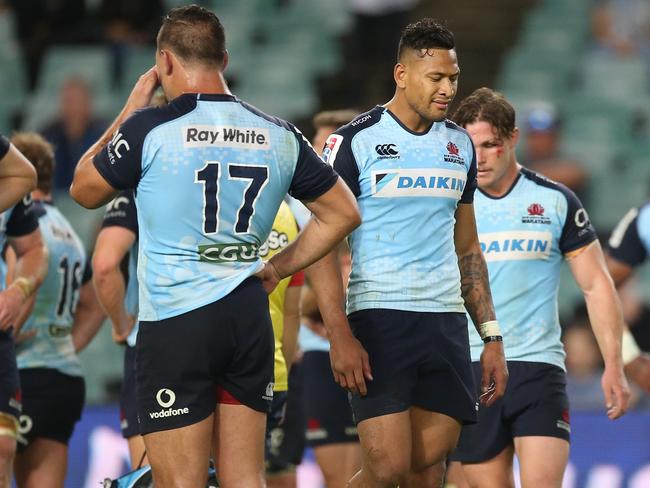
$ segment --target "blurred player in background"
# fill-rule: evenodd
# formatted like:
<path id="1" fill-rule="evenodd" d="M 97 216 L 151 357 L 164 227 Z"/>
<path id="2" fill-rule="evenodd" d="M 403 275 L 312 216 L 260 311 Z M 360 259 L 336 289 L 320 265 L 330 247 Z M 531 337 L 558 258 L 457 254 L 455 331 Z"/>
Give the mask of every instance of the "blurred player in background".
<path id="1" fill-rule="evenodd" d="M 623 217 L 615 228 L 609 239 L 606 257 L 607 266 L 617 288 L 621 287 L 632 276 L 634 269 L 641 266 L 647 259 L 650 248 L 650 201 L 639 207 L 631 209 Z M 641 351 L 630 331 L 626 328 L 623 333 L 623 360 L 625 364 L 625 372 L 631 379 L 646 391 L 650 393 L 650 356 Z"/>
<path id="2" fill-rule="evenodd" d="M 29 302 L 33 305 L 33 295 L 44 279 L 47 268 L 47 253 L 38 225 L 38 220 L 31 210 L 32 206 L 28 193 L 36 187 L 36 171 L 32 165 L 8 139 L 0 134 L 0 210 L 0 248 L 4 248 L 7 243 L 15 251 L 18 261 L 12 284 L 6 287 L 7 269 L 4 261 L 0 263 L 0 286 L 3 290 L 0 294 L 0 487 L 9 487 L 11 482 L 18 429 L 18 422 L 22 406 L 20 386 L 13 339 L 14 327 L 20 325 L 18 321 L 22 306 Z"/>
<path id="3" fill-rule="evenodd" d="M 338 386 L 333 378 L 330 363 L 329 352 L 330 346 L 313 291 L 309 287 L 305 287 L 301 306 L 305 327 L 301 329 L 300 344 L 303 354 L 300 367 L 303 393 L 303 406 L 307 421 L 305 436 L 307 445 L 313 448 L 316 460 L 322 472 L 327 488 L 343 488 L 361 466 L 361 454 L 356 426 L 354 422 L 346 391 Z M 341 126 L 350 122 L 359 113 L 352 110 L 322 111 L 314 116 L 313 123 L 316 131 L 313 140 L 313 147 L 321 152 L 329 135 Z M 338 254 L 343 280 L 343 288 L 347 286 L 350 269 L 350 254 L 348 246 L 342 243 Z"/>
<path id="4" fill-rule="evenodd" d="M 210 452 L 214 451 L 220 483 L 224 488 L 264 486 L 264 440 L 266 416 L 273 394 L 273 334 L 265 290 L 271 290 L 280 280 L 299 271 L 327 253 L 360 222 L 358 210 L 349 189 L 317 155 L 295 127 L 279 119 L 268 116 L 231 95 L 222 74 L 228 62 L 223 27 L 214 13 L 196 5 L 172 9 L 164 20 L 157 39 L 156 66 L 140 77 L 122 111 L 101 139 L 80 160 L 70 192 L 73 198 L 86 207 L 98 207 L 113 198 L 118 190 L 137 189 L 139 236 L 138 278 L 139 286 L 139 327 L 136 356 L 138 415 L 156 487 L 195 488 L 206 482 Z M 263 265 L 257 253 L 269 235 L 275 215 L 287 191 L 306 203 L 315 216 L 291 245 Z M 170 103 L 163 107 L 147 108 L 159 83 Z M 253 275 L 260 273 L 264 283 Z"/>
<path id="5" fill-rule="evenodd" d="M 37 293 L 33 307 L 24 307 L 23 312 L 29 314 L 17 337 L 17 363 L 19 368 L 23 407 L 20 419 L 18 452 L 15 462 L 15 475 L 19 487 L 63 487 L 67 468 L 67 446 L 76 422 L 80 419 L 85 397 L 85 387 L 81 367 L 73 341 L 73 328 L 90 328 L 96 331 L 103 320 L 103 313 L 95 313 L 99 307 L 91 283 L 84 250 L 81 242 L 69 223 L 52 203 L 51 197 L 54 168 L 54 154 L 52 146 L 37 133 L 18 133 L 12 137 L 12 142 L 35 166 L 38 176 L 37 188 L 32 192 L 33 206 L 31 212 L 38 220 L 41 233 L 49 252 L 47 276 Z M 19 257 L 14 270 L 19 271 L 21 265 Z M 78 303 L 83 314 L 77 316 Z"/>
<path id="6" fill-rule="evenodd" d="M 302 286 L 304 282 L 304 273 L 300 271 L 294 275 L 281 280 L 269 296 L 269 307 L 275 342 L 273 399 L 267 420 L 266 435 L 266 465 L 267 485 L 272 488 L 295 487 L 295 465 L 285 458 L 282 451 L 283 438 L 285 434 L 284 423 L 289 391 L 289 371 L 296 355 L 298 331 L 300 324 L 300 301 Z M 298 226 L 288 205 L 283 202 L 280 207 L 267 240 L 260 250 L 260 257 L 267 260 L 288 246 L 298 236 Z"/>
<path id="7" fill-rule="evenodd" d="M 578 284 L 583 291 L 591 323 L 605 363 L 602 384 L 607 414 L 610 419 L 616 419 L 626 412 L 630 395 L 621 360 L 621 335 L 623 322 L 620 305 L 595 232 L 581 203 L 570 189 L 522 167 L 515 158 L 518 139 L 514 109 L 502 95 L 487 88 L 481 88 L 465 99 L 456 110 L 453 120 L 468 131 L 475 146 L 479 189 L 475 199 L 476 218 L 481 245 L 488 265 L 495 306 L 502 325 L 510 378 L 505 396 L 490 406 L 480 407 L 478 424 L 463 427 L 458 447 L 451 458 L 462 463 L 465 476 L 472 487 L 493 488 L 514 487 L 513 470 L 513 454 L 518 457 L 523 488 L 560 488 L 569 453 L 570 422 L 563 349 L 557 309 L 557 294 L 561 262 L 566 260 Z M 480 375 L 481 338 L 470 328 L 471 352 L 475 375 Z"/>
<path id="8" fill-rule="evenodd" d="M 146 462 L 144 441 L 139 430 L 137 414 L 135 372 L 136 340 L 138 329 L 137 320 L 138 304 L 137 259 L 137 247 L 138 231 L 137 212 L 132 190 L 119 193 L 107 206 L 101 229 L 97 237 L 92 261 L 93 265 L 93 281 L 100 303 L 111 321 L 113 338 L 118 344 L 125 344 L 123 381 L 120 396 L 120 422 L 122 434 L 128 441 L 131 464 L 132 469 L 136 469 L 140 464 Z"/>
<path id="9" fill-rule="evenodd" d="M 364 222 L 349 237 L 353 263 L 348 288 L 347 306 L 353 337 L 343 315 L 340 273 L 329 256 L 314 266 L 311 279 L 330 339 L 332 368 L 338 384 L 351 391 L 351 403 L 363 451 L 362 469 L 350 482 L 350 487 L 441 486 L 445 458 L 455 447 L 462 424 L 476 422 L 476 391 L 470 363 L 465 306 L 485 341 L 482 357 L 481 400 L 489 405 L 502 396 L 508 379 L 501 339 L 492 303 L 486 267 L 476 232 L 472 202 L 476 183 L 476 165 L 472 143 L 466 132 L 444 118 L 456 93 L 459 71 L 453 34 L 433 19 L 423 19 L 406 27 L 400 40 L 394 78 L 397 86 L 393 100 L 356 118 L 328 138 L 323 154 L 356 195 Z M 351 375 L 343 374 L 342 368 L 348 361 L 342 345 L 358 339 L 368 353 L 369 361 Z"/>

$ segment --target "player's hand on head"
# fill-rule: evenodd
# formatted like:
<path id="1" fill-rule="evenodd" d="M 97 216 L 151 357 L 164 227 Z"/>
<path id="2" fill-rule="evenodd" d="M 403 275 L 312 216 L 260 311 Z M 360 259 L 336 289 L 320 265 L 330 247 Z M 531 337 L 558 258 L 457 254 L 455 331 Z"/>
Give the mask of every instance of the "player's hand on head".
<path id="1" fill-rule="evenodd" d="M 156 89 L 159 85 L 159 80 L 156 67 L 154 66 L 140 76 L 138 80 L 134 86 L 128 99 L 127 104 L 132 110 L 137 110 L 149 106 Z"/>
<path id="2" fill-rule="evenodd" d="M 502 342 L 490 342 L 485 344 L 480 360 L 482 369 L 482 374 L 479 400 L 482 405 L 487 406 L 491 406 L 500 398 L 504 395 L 507 386 L 508 376 L 508 371 Z"/>
<path id="3" fill-rule="evenodd" d="M 372 377 L 368 354 L 360 343 L 349 331 L 330 338 L 330 358 L 332 370 L 336 383 L 353 393 L 363 396 L 367 394 L 366 380 L 371 381 Z"/>
<path id="4" fill-rule="evenodd" d="M 627 364 L 624 369 L 625 373 L 629 379 L 646 392 L 650 392 L 650 355 L 646 354 L 642 354 Z"/>
<path id="5" fill-rule="evenodd" d="M 622 368 L 610 367 L 606 366 L 601 379 L 601 385 L 604 393 L 606 410 L 608 418 L 612 420 L 619 418 L 627 411 L 629 405 L 631 394 L 627 380 L 623 372 Z"/>

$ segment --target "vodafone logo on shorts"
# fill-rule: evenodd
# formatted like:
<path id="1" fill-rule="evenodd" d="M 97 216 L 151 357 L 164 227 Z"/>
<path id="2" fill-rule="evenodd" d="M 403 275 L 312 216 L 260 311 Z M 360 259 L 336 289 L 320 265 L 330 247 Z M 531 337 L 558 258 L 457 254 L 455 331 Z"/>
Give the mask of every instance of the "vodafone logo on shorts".
<path id="1" fill-rule="evenodd" d="M 149 412 L 149 414 L 151 419 L 158 418 L 163 418 L 183 415 L 189 413 L 189 408 L 185 407 L 176 409 L 171 408 L 176 400 L 176 395 L 171 389 L 163 388 L 156 393 L 156 401 L 162 408 L 162 410 L 154 412 Z"/>

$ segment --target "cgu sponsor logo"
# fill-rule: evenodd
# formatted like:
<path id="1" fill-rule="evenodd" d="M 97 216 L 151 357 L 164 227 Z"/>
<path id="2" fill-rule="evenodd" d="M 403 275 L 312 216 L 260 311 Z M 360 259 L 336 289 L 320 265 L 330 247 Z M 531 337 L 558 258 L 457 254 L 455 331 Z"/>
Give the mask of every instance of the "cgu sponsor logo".
<path id="1" fill-rule="evenodd" d="M 236 243 L 231 244 L 217 244 L 199 245 L 198 250 L 200 257 L 200 261 L 212 263 L 235 262 L 253 262 L 257 260 L 259 256 L 259 248 L 256 244 Z"/>
<path id="2" fill-rule="evenodd" d="M 467 174 L 463 171 L 440 169 L 401 169 L 395 170 L 372 171 L 372 192 L 374 197 L 445 197 L 459 199 L 465 187 Z"/>
<path id="3" fill-rule="evenodd" d="M 273 229 L 269 235 L 268 239 L 261 247 L 259 251 L 259 256 L 263 258 L 267 256 L 269 253 L 273 253 L 279 249 L 286 247 L 289 243 L 289 239 L 286 233 L 282 232 L 278 232 L 277 230 Z"/>
<path id="4" fill-rule="evenodd" d="M 162 418 L 183 415 L 189 413 L 189 408 L 185 407 L 176 409 L 171 408 L 175 402 L 176 396 L 174 392 L 167 388 L 161 388 L 156 395 L 156 401 L 162 408 L 162 410 L 155 412 L 149 412 L 150 417 L 151 419 L 158 418 Z"/>
<path id="5" fill-rule="evenodd" d="M 267 150 L 271 147 L 269 130 L 265 128 L 259 128 L 224 126 L 199 125 L 195 126 L 187 126 L 182 128 L 183 146 L 186 148 L 209 147 L 228 147 L 242 149 Z"/>
<path id="6" fill-rule="evenodd" d="M 547 259 L 550 255 L 552 248 L 552 234 L 549 232 L 531 231 L 501 231 L 503 232 L 483 233 L 478 234 L 481 248 L 487 262 L 495 261 L 514 260 L 528 260 Z"/>

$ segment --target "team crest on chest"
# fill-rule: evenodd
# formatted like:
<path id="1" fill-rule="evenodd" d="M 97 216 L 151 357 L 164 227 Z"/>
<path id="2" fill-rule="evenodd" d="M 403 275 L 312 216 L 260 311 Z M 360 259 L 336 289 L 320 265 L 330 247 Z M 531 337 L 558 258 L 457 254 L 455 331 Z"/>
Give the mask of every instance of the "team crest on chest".
<path id="1" fill-rule="evenodd" d="M 539 203 L 533 203 L 528 206 L 527 211 L 527 215 L 522 216 L 522 223 L 543 224 L 551 224 L 551 219 L 544 215 L 545 210 L 543 206 Z"/>
<path id="2" fill-rule="evenodd" d="M 463 165 L 465 164 L 465 160 L 459 154 L 459 149 L 457 145 L 450 141 L 445 145 L 448 153 L 444 155 L 444 161 L 450 163 L 458 164 Z"/>

